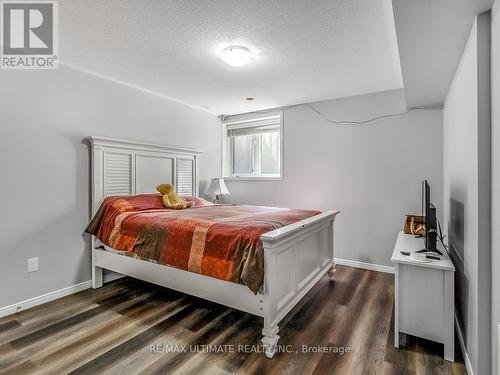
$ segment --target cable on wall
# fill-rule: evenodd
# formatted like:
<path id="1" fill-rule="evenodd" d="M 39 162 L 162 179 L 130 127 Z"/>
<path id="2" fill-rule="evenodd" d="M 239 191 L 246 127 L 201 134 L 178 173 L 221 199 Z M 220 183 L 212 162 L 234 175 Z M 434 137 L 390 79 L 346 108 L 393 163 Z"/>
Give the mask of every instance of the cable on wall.
<path id="1" fill-rule="evenodd" d="M 355 121 L 353 120 L 334 120 L 330 119 L 310 104 L 304 104 L 319 116 L 326 121 L 332 124 L 339 124 L 362 125 L 368 125 L 379 120 L 388 118 L 399 117 L 407 114 L 412 111 L 419 110 L 431 110 L 442 109 L 442 106 L 438 106 L 434 105 L 430 106 L 410 107 L 404 112 L 382 115 L 371 118 L 364 120 Z"/>
<path id="2" fill-rule="evenodd" d="M 273 112 L 279 110 L 284 110 L 304 106 L 311 110 L 324 120 L 332 124 L 338 125 L 342 124 L 353 125 L 368 125 L 379 120 L 388 118 L 399 117 L 407 114 L 412 111 L 419 110 L 439 110 L 443 109 L 443 105 L 438 105 L 418 106 L 410 107 L 405 111 L 398 113 L 387 114 L 374 117 L 364 120 L 354 121 L 356 120 L 334 120 L 329 118 L 311 104 L 297 104 L 293 105 L 270 109 L 257 111 L 248 113 L 249 114 L 256 114 Z M 230 116 L 221 115 L 220 118 L 223 119 Z"/>

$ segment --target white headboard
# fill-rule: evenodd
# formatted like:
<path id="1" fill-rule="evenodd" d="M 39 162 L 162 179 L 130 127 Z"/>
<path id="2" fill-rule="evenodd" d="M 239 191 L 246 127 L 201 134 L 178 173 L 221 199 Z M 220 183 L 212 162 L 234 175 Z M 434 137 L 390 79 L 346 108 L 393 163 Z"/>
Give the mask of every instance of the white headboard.
<path id="1" fill-rule="evenodd" d="M 199 183 L 198 178 L 199 161 L 200 151 L 162 145 L 102 137 L 90 136 L 89 139 L 91 147 L 91 164 L 92 214 L 96 211 L 104 198 L 113 195 L 132 195 L 144 193 L 155 193 L 157 185 L 161 183 L 171 183 L 179 194 L 198 196 Z"/>

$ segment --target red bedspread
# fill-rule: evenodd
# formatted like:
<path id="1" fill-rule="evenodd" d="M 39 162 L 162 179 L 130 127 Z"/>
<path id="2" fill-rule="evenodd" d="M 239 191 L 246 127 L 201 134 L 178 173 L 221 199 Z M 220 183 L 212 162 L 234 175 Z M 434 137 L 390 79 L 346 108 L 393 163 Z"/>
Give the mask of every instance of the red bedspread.
<path id="1" fill-rule="evenodd" d="M 164 209 L 160 195 L 148 195 L 125 197 L 109 197 L 102 204 L 86 230 L 90 234 L 96 235 L 101 242 L 114 249 L 123 251 L 129 255 L 228 281 L 244 284 L 255 293 L 262 287 L 264 274 L 264 262 L 263 247 L 259 235 L 321 213 L 319 211 L 290 209 L 241 205 L 226 205 L 198 206 L 183 210 Z"/>

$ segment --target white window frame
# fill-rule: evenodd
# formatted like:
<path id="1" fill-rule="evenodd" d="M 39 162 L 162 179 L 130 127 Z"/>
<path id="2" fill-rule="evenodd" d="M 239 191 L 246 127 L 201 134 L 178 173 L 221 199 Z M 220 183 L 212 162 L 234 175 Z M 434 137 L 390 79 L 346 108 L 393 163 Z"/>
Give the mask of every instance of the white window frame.
<path id="1" fill-rule="evenodd" d="M 283 115 L 283 111 L 275 111 L 264 114 L 260 113 L 229 116 L 221 118 L 222 136 L 222 175 L 224 179 L 229 180 L 283 180 L 284 162 L 284 136 Z M 232 152 L 230 139 L 227 135 L 227 128 L 230 124 L 250 122 L 255 120 L 275 117 L 279 115 L 280 159 L 280 171 L 279 175 L 262 175 L 246 174 L 236 175 L 232 174 L 232 164 L 233 158 L 230 156 Z M 260 160 L 257 160 L 262 156 L 259 150 L 262 145 L 258 144 L 254 146 L 254 152 L 257 156 L 257 158 L 253 158 L 254 166 L 254 171 L 258 171 L 260 167 Z"/>

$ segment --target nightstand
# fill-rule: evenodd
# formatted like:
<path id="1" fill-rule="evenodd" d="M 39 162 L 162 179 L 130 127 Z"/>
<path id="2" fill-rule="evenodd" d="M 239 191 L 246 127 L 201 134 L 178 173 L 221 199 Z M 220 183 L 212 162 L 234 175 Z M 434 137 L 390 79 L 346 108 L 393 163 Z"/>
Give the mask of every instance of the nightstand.
<path id="1" fill-rule="evenodd" d="M 405 333 L 444 344 L 444 358 L 449 361 L 454 361 L 454 275 L 455 267 L 444 249 L 438 245 L 439 250 L 445 255 L 439 260 L 432 260 L 428 263 L 415 262 L 399 252 L 406 251 L 413 252 L 424 248 L 424 239 L 400 232 L 397 240 L 391 260 L 395 265 L 395 290 L 394 347 L 399 348 L 399 332 Z"/>

